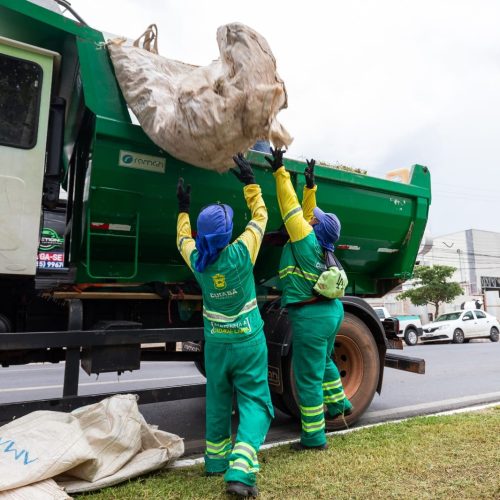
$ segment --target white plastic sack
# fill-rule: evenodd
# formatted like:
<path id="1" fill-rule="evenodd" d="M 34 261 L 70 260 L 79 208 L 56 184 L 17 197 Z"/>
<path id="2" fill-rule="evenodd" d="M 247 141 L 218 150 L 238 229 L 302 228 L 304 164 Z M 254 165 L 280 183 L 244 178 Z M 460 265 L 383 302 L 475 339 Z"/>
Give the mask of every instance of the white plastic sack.
<path id="1" fill-rule="evenodd" d="M 48 479 L 43 481 L 11 490 L 0 492 L 0 500 L 67 500 L 72 498 L 52 479 Z"/>
<path id="2" fill-rule="evenodd" d="M 239 151 L 247 151 L 258 139 L 269 140 L 277 147 L 288 147 L 293 140 L 276 118 L 277 113 L 288 105 L 285 86 L 276 70 L 276 61 L 266 40 L 251 28 L 239 23 L 232 23 L 219 27 L 216 34 L 221 57 L 207 66 L 200 67 L 165 58 L 157 54 L 157 41 L 156 26 L 152 24 L 133 46 L 127 45 L 124 39 L 111 40 L 107 45 L 123 95 L 147 135 L 159 146 L 173 156 L 190 164 L 223 172 L 233 166 L 232 156 Z M 143 48 L 138 47 L 139 41 L 144 37 Z"/>
<path id="3" fill-rule="evenodd" d="M 138 409 L 136 395 L 116 395 L 93 405 L 80 408 L 69 414 L 50 411 L 36 411 L 0 427 L 0 492 L 23 494 L 24 486 L 38 483 L 46 489 L 52 486 L 43 480 L 53 478 L 70 492 L 91 490 L 114 484 L 150 471 L 164 467 L 168 462 L 182 455 L 185 449 L 181 437 L 160 430 L 147 424 Z"/>

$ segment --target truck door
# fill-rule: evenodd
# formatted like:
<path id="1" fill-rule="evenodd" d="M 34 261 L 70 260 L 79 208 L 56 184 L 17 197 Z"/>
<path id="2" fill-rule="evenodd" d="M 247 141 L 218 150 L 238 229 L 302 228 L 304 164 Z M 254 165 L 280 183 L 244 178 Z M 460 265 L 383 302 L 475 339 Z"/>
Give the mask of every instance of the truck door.
<path id="1" fill-rule="evenodd" d="M 59 55 L 53 52 L 5 38 L 0 37 L 0 274 L 19 275 L 35 275 L 36 260 L 40 229 L 41 203 L 51 91 L 54 67 L 58 65 Z"/>

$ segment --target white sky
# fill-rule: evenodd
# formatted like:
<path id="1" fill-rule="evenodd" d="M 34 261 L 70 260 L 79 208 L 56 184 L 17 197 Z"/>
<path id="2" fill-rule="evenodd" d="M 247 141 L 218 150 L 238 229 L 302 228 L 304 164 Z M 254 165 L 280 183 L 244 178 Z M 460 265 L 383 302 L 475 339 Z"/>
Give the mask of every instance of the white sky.
<path id="1" fill-rule="evenodd" d="M 500 2 L 493 0 L 376 0 L 285 1 L 131 0 L 72 0 L 72 6 L 94 28 L 136 39 L 151 22 L 158 24 L 160 55 L 203 66 L 218 57 L 216 28 L 228 22 L 239 21 L 255 29 L 267 39 L 276 57 L 279 72 L 287 87 L 290 106 L 278 117 L 295 138 L 288 155 L 298 158 L 310 157 L 366 169 L 370 175 L 381 176 L 389 170 L 418 163 L 428 166 L 432 174 L 433 197 L 428 228 L 434 236 L 472 228 L 500 232 Z"/>

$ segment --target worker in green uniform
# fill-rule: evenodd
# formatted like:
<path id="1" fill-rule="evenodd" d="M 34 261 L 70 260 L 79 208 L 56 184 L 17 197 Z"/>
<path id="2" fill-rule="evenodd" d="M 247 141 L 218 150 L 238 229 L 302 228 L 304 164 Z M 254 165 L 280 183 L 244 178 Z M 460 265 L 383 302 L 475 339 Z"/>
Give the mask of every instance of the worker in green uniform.
<path id="1" fill-rule="evenodd" d="M 231 170 L 245 186 L 243 192 L 252 216 L 243 233 L 231 243 L 233 224 L 233 211 L 230 206 L 218 203 L 205 207 L 198 216 L 196 240 L 192 238 L 189 216 L 190 186 L 184 189 L 183 179 L 179 179 L 177 194 L 179 202 L 179 211 L 177 227 L 177 244 L 180 252 L 200 285 L 202 293 L 205 348 L 206 392 L 206 437 L 205 468 L 207 475 L 224 473 L 227 491 L 244 497 L 257 495 L 256 474 L 259 469 L 257 453 L 264 440 L 274 415 L 267 378 L 267 348 L 262 319 L 257 304 L 253 270 L 268 219 L 267 210 L 250 165 L 241 153 L 233 158 L 240 170 Z M 236 393 L 239 416 L 239 423 L 234 448 L 231 441 L 231 420 L 233 393 Z"/>
<path id="2" fill-rule="evenodd" d="M 340 235 L 340 220 L 333 214 L 325 213 L 316 206 L 316 187 L 314 179 L 314 160 L 308 161 L 305 172 L 306 182 L 304 189 L 302 207 L 299 203 L 288 173 L 283 165 L 283 151 L 270 149 L 274 157 L 266 157 L 273 170 L 276 181 L 278 202 L 282 217 L 290 239 L 283 248 L 280 264 L 279 276 L 282 289 L 282 307 L 286 307 L 292 327 L 292 363 L 300 406 L 302 431 L 300 442 L 293 445 L 293 449 L 326 449 L 324 403 L 327 408 L 327 418 L 351 413 L 352 405 L 345 395 L 338 370 L 331 357 L 333 351 L 335 338 L 344 317 L 343 304 L 337 299 L 332 300 L 313 294 L 313 288 L 322 272 L 326 270 L 325 259 L 325 250 L 333 252 L 335 243 Z"/>

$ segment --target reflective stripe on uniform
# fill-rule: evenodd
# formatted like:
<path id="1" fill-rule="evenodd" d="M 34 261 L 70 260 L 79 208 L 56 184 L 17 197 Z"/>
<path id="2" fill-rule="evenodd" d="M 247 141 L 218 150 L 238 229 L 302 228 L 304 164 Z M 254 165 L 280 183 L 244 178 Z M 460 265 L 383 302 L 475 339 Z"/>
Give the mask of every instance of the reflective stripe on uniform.
<path id="1" fill-rule="evenodd" d="M 252 446 L 247 443 L 239 442 L 234 445 L 233 451 L 233 455 L 241 455 L 247 459 L 251 465 L 258 467 L 258 461 L 257 454 L 255 450 Z"/>
<path id="2" fill-rule="evenodd" d="M 312 407 L 308 407 L 300 406 L 300 411 L 303 416 L 314 416 L 319 415 L 324 413 L 324 409 L 323 404 L 320 405 Z"/>
<path id="3" fill-rule="evenodd" d="M 253 467 L 244 459 L 242 458 L 238 458 L 234 460 L 229 462 L 229 467 L 234 470 L 239 470 L 247 474 L 250 473 L 254 473 L 258 472 L 259 468 L 259 466 Z"/>
<path id="4" fill-rule="evenodd" d="M 316 432 L 325 428 L 325 421 L 323 417 L 322 419 L 316 422 L 306 422 L 303 420 L 301 421 L 302 425 L 302 429 L 305 433 L 309 433 Z"/>
<path id="5" fill-rule="evenodd" d="M 302 212 L 302 208 L 299 206 L 292 208 L 288 213 L 286 213 L 283 217 L 283 222 L 286 224 L 287 221 L 292 217 Z"/>
<path id="6" fill-rule="evenodd" d="M 279 278 L 282 279 L 289 275 L 295 275 L 312 282 L 316 283 L 319 277 L 319 275 L 303 271 L 303 270 L 296 266 L 287 266 L 287 267 L 279 271 Z"/>
<path id="7" fill-rule="evenodd" d="M 324 402 L 328 404 L 329 403 L 334 403 L 343 400 L 345 397 L 345 395 L 343 391 L 340 393 L 335 395 L 329 396 L 325 396 L 324 398 Z"/>
<path id="8" fill-rule="evenodd" d="M 246 227 L 251 227 L 257 230 L 261 237 L 265 236 L 264 235 L 263 229 L 255 222 L 251 220 L 247 225 Z"/>
<path id="9" fill-rule="evenodd" d="M 184 236 L 185 237 L 181 237 L 179 241 L 178 248 L 179 251 L 182 252 L 182 248 L 183 242 L 187 239 L 191 239 L 190 237 Z"/>
<path id="10" fill-rule="evenodd" d="M 227 455 L 231 450 L 231 438 L 227 438 L 218 442 L 214 442 L 206 441 L 206 455 Z"/>
<path id="11" fill-rule="evenodd" d="M 322 384 L 323 390 L 332 390 L 337 388 L 342 387 L 342 383 L 340 379 L 336 379 L 338 380 L 326 382 Z"/>
<path id="12" fill-rule="evenodd" d="M 209 320 L 212 321 L 227 323 L 233 322 L 238 319 L 238 317 L 245 313 L 249 312 L 254 309 L 258 307 L 257 301 L 256 297 L 250 301 L 246 303 L 240 311 L 236 314 L 232 316 L 227 316 L 222 313 L 208 310 L 203 306 L 203 316 Z"/>

